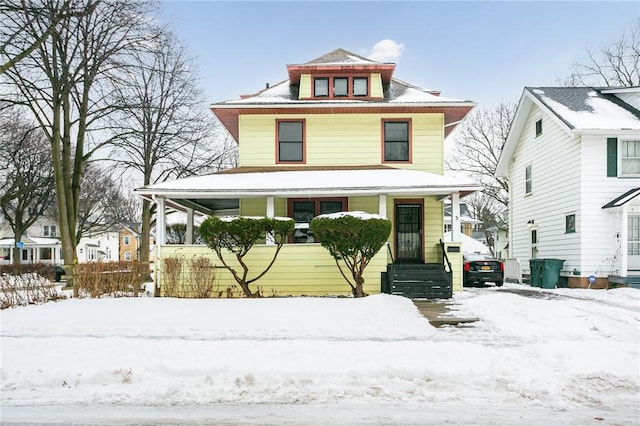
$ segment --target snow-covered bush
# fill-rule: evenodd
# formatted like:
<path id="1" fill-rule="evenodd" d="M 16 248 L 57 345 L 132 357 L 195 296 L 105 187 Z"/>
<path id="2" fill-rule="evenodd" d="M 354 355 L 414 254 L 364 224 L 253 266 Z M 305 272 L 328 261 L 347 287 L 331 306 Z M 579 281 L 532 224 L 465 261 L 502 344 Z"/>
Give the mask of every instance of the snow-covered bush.
<path id="1" fill-rule="evenodd" d="M 59 287 L 55 286 L 50 280 L 36 273 L 28 273 L 16 275 L 2 273 L 0 276 L 0 309 L 5 309 L 10 307 L 25 306 L 31 304 L 38 304 L 66 298 Z"/>
<path id="2" fill-rule="evenodd" d="M 391 221 L 380 216 L 361 212 L 342 212 L 314 217 L 310 224 L 310 230 L 319 238 L 321 245 L 327 249 L 334 258 L 342 275 L 350 286 L 354 297 L 366 296 L 363 290 L 364 279 L 363 274 L 367 265 L 388 239 L 391 231 Z M 344 262 L 351 274 L 353 282 L 349 279 L 343 270 L 340 261 Z"/>
<path id="3" fill-rule="evenodd" d="M 209 217 L 200 225 L 199 232 L 208 247 L 215 251 L 222 264 L 231 274 L 243 291 L 246 297 L 260 297 L 260 289 L 252 292 L 248 285 L 259 279 L 266 274 L 274 263 L 279 252 L 287 237 L 294 230 L 294 221 L 290 218 L 240 217 Z M 273 242 L 275 250 L 272 260 L 265 269 L 253 278 L 248 278 L 249 268 L 243 258 L 257 242 L 266 239 Z M 242 270 L 236 270 L 224 259 L 223 250 L 227 250 L 235 256 Z"/>

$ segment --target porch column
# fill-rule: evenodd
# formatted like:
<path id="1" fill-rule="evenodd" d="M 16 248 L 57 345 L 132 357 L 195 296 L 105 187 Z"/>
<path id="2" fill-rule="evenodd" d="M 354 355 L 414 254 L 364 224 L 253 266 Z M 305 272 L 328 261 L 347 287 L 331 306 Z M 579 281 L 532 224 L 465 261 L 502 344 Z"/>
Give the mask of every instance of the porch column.
<path id="1" fill-rule="evenodd" d="M 451 194 L 451 228 L 452 242 L 461 242 L 461 231 L 460 208 L 460 197 L 458 192 L 456 192 Z"/>
<path id="2" fill-rule="evenodd" d="M 379 215 L 383 217 L 383 218 L 387 218 L 387 199 L 386 195 L 380 193 L 379 198 L 379 206 L 378 204 Z"/>
<path id="3" fill-rule="evenodd" d="M 628 211 L 628 207 L 626 204 L 622 206 L 621 216 L 620 243 L 620 259 L 619 263 L 620 269 L 618 275 L 622 277 L 627 277 L 628 273 Z"/>
<path id="4" fill-rule="evenodd" d="M 192 209 L 187 209 L 186 212 L 187 216 L 186 229 L 186 236 L 185 243 L 191 245 L 189 244 L 193 244 L 193 240 L 194 232 L 193 228 L 194 220 L 194 210 Z"/>
<path id="5" fill-rule="evenodd" d="M 158 247 L 166 244 L 166 216 L 165 201 L 164 197 L 158 197 L 155 200 L 157 205 L 156 226 L 157 224 L 156 234 Z"/>
<path id="6" fill-rule="evenodd" d="M 272 196 L 268 196 L 267 198 L 266 211 L 266 217 L 269 218 L 273 218 L 275 214 L 275 206 L 274 197 Z M 270 234 L 266 234 L 266 244 L 269 245 L 275 245 L 275 242 Z"/>

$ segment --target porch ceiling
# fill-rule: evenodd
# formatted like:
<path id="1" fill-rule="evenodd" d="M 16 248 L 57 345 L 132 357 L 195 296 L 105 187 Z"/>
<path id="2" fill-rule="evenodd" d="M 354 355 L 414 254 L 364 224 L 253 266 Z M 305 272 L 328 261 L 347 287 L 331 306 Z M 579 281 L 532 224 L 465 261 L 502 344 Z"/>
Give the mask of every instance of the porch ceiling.
<path id="1" fill-rule="evenodd" d="M 216 210 L 237 208 L 238 199 L 270 197 L 283 198 L 298 197 L 375 196 L 379 195 L 394 196 L 444 196 L 454 193 L 459 193 L 461 197 L 482 189 L 482 186 L 466 178 L 439 175 L 422 171 L 390 168 L 385 166 L 365 166 L 367 167 L 317 168 L 308 167 L 302 168 L 240 168 L 222 173 L 170 181 L 136 189 L 135 193 L 145 198 L 162 197 L 171 200 L 171 205 L 191 208 L 211 214 Z"/>

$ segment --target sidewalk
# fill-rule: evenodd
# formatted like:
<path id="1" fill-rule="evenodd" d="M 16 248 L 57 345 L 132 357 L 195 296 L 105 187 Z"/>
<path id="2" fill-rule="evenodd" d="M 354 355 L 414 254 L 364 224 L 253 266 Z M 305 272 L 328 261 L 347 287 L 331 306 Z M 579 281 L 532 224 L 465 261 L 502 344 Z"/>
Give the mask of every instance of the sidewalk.
<path id="1" fill-rule="evenodd" d="M 478 318 L 472 317 L 460 317 L 451 311 L 450 306 L 450 302 L 446 300 L 412 300 L 422 315 L 435 327 L 440 327 L 446 325 L 459 326 L 457 325 L 471 323 L 479 320 Z"/>

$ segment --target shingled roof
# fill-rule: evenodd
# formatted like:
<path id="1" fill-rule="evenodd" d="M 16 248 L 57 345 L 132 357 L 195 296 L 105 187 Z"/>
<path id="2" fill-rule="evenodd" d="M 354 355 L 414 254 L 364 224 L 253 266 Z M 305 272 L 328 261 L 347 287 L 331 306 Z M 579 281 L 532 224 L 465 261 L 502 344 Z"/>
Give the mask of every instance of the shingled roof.
<path id="1" fill-rule="evenodd" d="M 335 64 L 360 64 L 365 63 L 372 64 L 379 63 L 372 60 L 340 48 L 333 51 L 305 63 L 304 65 Z"/>

